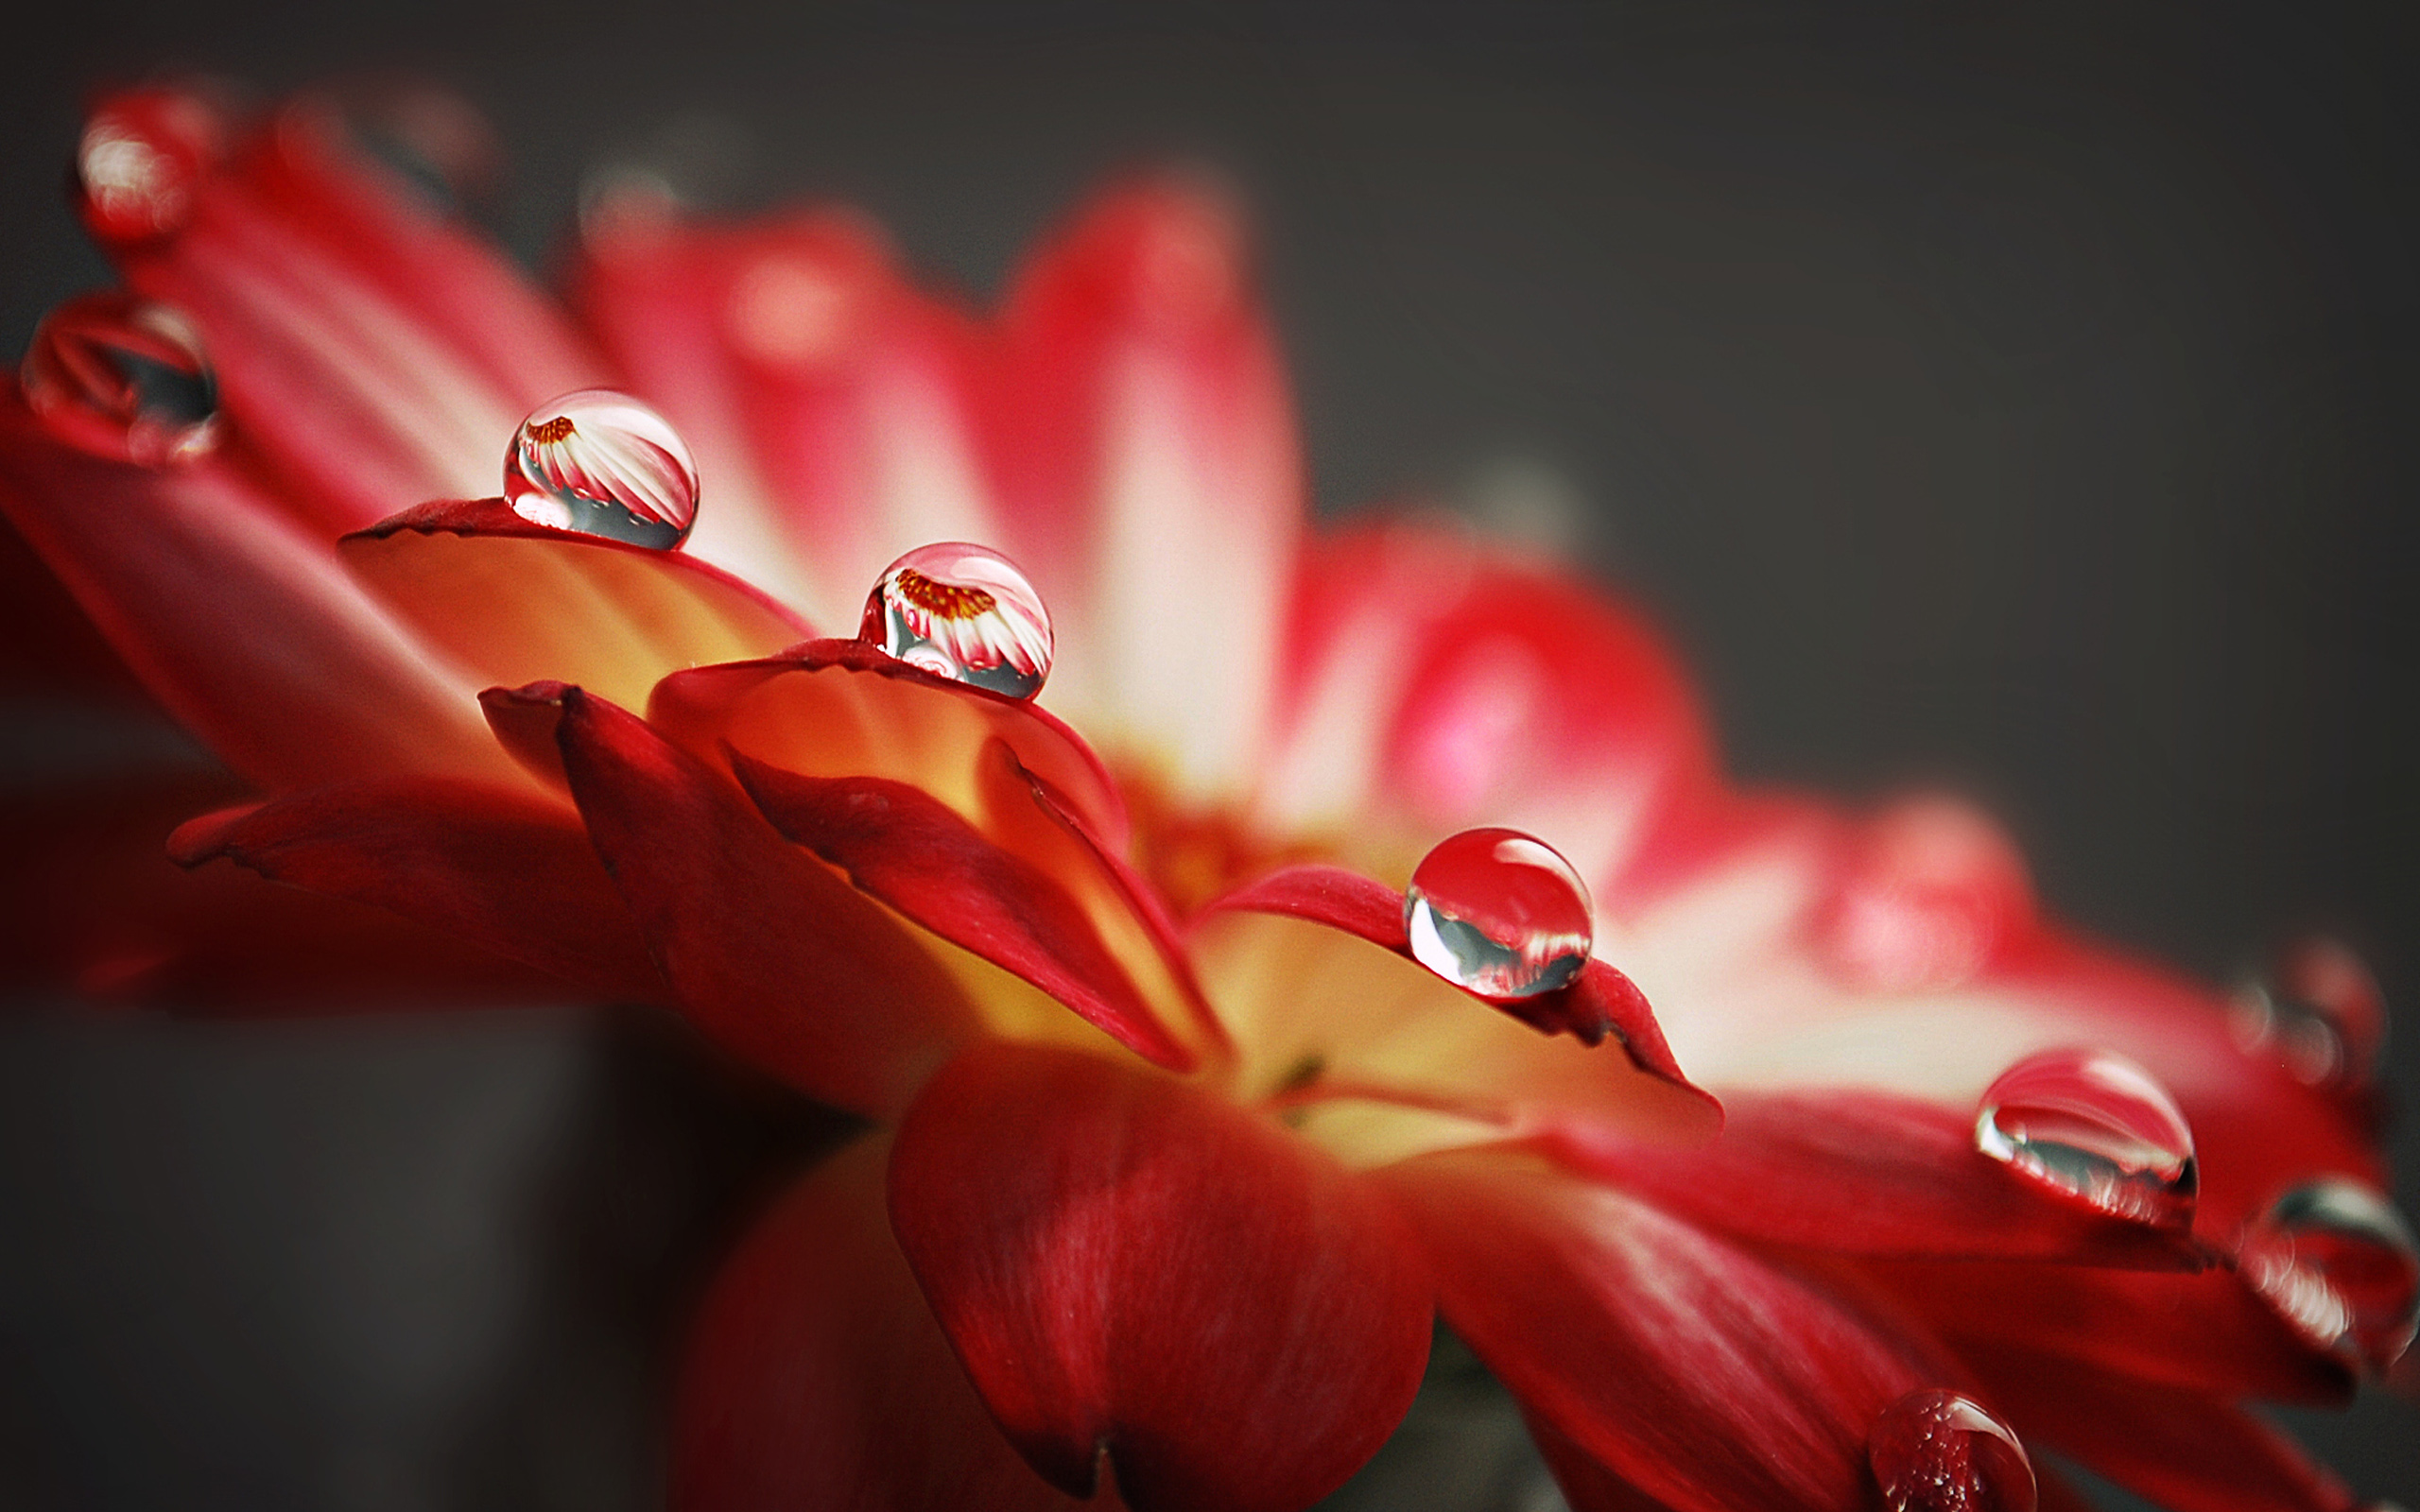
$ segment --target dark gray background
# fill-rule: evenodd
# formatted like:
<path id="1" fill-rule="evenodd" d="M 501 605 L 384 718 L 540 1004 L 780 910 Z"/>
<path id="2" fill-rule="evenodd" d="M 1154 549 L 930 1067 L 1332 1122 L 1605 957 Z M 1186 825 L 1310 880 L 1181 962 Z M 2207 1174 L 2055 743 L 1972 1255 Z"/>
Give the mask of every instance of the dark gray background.
<path id="1" fill-rule="evenodd" d="M 364 64 L 415 64 L 459 84 L 498 121 L 514 161 L 500 226 L 533 259 L 566 222 L 581 170 L 704 112 L 758 144 L 741 196 L 833 195 L 871 206 L 928 272 L 988 291 L 1017 249 L 1105 167 L 1171 152 L 1222 164 L 1255 202 L 1322 507 L 1560 478 L 1592 561 L 1659 611 L 1699 667 L 1739 769 L 1864 793 L 1924 777 L 1976 786 L 2013 820 L 2053 905 L 2093 928 L 2233 977 L 2284 927 L 2325 923 L 2366 949 L 2397 1001 L 2412 997 L 2420 788 L 2413 766 L 2415 377 L 2414 14 L 2408 6 L 1970 5 L 1881 9 L 1416 8 L 592 9 L 444 5 L 330 19 L 315 6 L 235 3 L 55 8 L 0 48 L 0 337 L 17 351 L 44 305 L 102 276 L 60 200 L 83 91 L 163 64 L 206 67 L 270 88 Z M 572 1015 L 229 1026 L 31 1014 L 0 1025 L 0 1507 L 645 1505 L 658 1328 L 724 1222 L 818 1126 L 656 1025 Z M 2309 1430 L 2367 1494 L 2420 1502 L 2420 1416 L 2378 1396 Z M 2395 1047 L 2394 1081 L 2414 1087 L 2416 1029 Z"/>

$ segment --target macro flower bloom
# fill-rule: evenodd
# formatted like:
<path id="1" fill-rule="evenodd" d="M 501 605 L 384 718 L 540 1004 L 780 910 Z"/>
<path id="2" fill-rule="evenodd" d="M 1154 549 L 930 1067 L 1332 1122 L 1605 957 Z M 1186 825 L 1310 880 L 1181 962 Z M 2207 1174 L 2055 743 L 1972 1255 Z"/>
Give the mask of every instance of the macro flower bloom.
<path id="1" fill-rule="evenodd" d="M 2369 1071 L 2384 1019 L 2359 962 L 2316 944 L 2235 1002 L 2075 936 L 2036 911 L 2020 856 L 1988 818 L 1944 798 L 1863 813 L 1725 782 L 1687 684 L 1650 628 L 1557 570 L 1412 517 L 1308 529 L 1284 382 L 1228 206 L 1197 186 L 1147 179 L 1108 189 L 1044 243 L 989 318 L 917 289 L 862 219 L 830 209 L 708 223 L 632 188 L 591 207 L 563 313 L 356 147 L 341 111 L 310 98 L 247 124 L 195 92 L 152 88 L 104 101 L 80 144 L 81 211 L 126 283 L 55 314 L 0 410 L 0 507 L 132 675 L 253 790 L 175 829 L 181 880 L 24 899 L 50 959 L 94 990 L 265 990 L 295 973 L 659 1004 L 867 1130 L 778 1201 L 734 1253 L 695 1318 L 674 1423 L 676 1506 L 1302 1508 L 1341 1484 L 1405 1413 L 1441 1316 L 1510 1388 L 1575 1507 L 2014 1508 L 2079 1505 L 2042 1448 L 2177 1509 L 2345 1508 L 2350 1496 L 2242 1403 L 2338 1400 L 2411 1342 L 2420 1257 L 2382 1192 Z"/>

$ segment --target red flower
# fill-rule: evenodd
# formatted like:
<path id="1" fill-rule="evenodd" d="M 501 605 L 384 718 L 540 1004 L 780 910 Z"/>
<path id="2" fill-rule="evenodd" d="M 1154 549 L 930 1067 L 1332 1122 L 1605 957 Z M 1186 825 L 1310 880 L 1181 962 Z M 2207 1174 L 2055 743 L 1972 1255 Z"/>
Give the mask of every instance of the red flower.
<path id="1" fill-rule="evenodd" d="M 2358 964 L 2313 954 L 2273 998 L 2241 1007 L 2068 935 L 2035 913 L 2021 860 L 1986 818 L 1933 799 L 1866 816 L 1722 782 L 1689 691 L 1651 631 L 1554 570 L 1409 521 L 1305 537 L 1284 383 L 1222 203 L 1170 181 L 1113 189 L 1044 247 L 988 321 L 915 289 L 861 220 L 827 210 L 714 226 L 629 196 L 597 207 L 572 275 L 577 328 L 461 230 L 402 198 L 308 101 L 242 132 L 193 95 L 149 91 L 105 104 L 83 143 L 84 210 L 129 287 L 54 317 L 0 417 L 0 506 L 147 689 L 268 798 L 187 822 L 171 850 L 392 913 L 419 934 L 348 919 L 346 968 L 523 989 L 529 969 L 601 997 L 663 1002 L 809 1094 L 865 1115 L 878 1130 L 803 1181 L 742 1246 L 704 1304 L 680 1395 L 674 1500 L 683 1507 L 1050 1505 L 1103 1487 L 1136 1508 L 1300 1508 L 1353 1472 L 1411 1400 L 1440 1313 L 1515 1394 L 1575 1506 L 2000 1508 L 2075 1500 L 2020 1444 L 2049 1446 L 2175 1508 L 2342 1508 L 2347 1494 L 2238 1403 L 2337 1399 L 2409 1344 L 2420 1262 L 2383 1197 L 2365 1075 L 2378 1019 Z M 214 868 L 60 936 L 95 984 L 256 982 L 328 922 Z M 994 543 L 1031 576 L 977 553 L 900 554 L 953 540 Z"/>

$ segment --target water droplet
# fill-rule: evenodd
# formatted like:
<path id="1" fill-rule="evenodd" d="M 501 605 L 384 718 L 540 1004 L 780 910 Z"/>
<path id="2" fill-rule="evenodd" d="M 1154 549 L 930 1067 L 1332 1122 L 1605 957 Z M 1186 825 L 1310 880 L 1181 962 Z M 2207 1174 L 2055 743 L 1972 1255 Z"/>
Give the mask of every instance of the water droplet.
<path id="1" fill-rule="evenodd" d="M 2298 942 L 2280 954 L 2268 979 L 2239 987 L 2232 1003 L 2232 1022 L 2238 1042 L 2249 1054 L 2273 1055 L 2293 1077 L 2311 1087 L 2359 1087 L 2368 1083 L 2386 1035 L 2386 1010 L 2375 979 L 2356 953 L 2337 941 L 2318 936 Z"/>
<path id="2" fill-rule="evenodd" d="M 2401 1215 L 2384 1196 L 2364 1182 L 2330 1177 L 2294 1189 L 2281 1197 L 2245 1231 L 2238 1257 L 2239 1271 L 2285 1318 L 2319 1346 L 2347 1352 L 2372 1370 L 2383 1373 L 2402 1356 L 2420 1328 L 2420 1249 Z"/>
<path id="3" fill-rule="evenodd" d="M 898 558 L 879 577 L 867 600 L 858 638 L 920 669 L 1016 698 L 1031 698 L 1040 691 L 1050 670 L 1053 649 L 1051 623 L 1043 601 L 1022 571 L 998 553 L 979 545 L 951 541 L 921 547 Z"/>
<path id="4" fill-rule="evenodd" d="M 123 290 L 81 295 L 56 307 L 39 325 L 23 365 L 22 380 L 28 405 L 57 438 L 95 455 L 153 467 L 189 460 L 213 449 L 219 437 L 217 385 L 193 327 L 173 309 Z"/>
<path id="5" fill-rule="evenodd" d="M 78 146 L 77 170 L 85 221 L 95 236 L 113 242 L 141 241 L 179 231 L 192 216 L 199 187 L 220 156 L 225 130 L 218 110 L 197 94 L 170 87 L 125 91 L 106 101 L 89 116 Z"/>
<path id="6" fill-rule="evenodd" d="M 678 546 L 694 524 L 700 490 L 698 472 L 684 442 L 661 414 L 627 395 L 604 388 L 571 392 L 533 411 L 518 429 L 505 465 L 505 495 L 514 511 L 533 523 L 661 549 Z"/>
<path id="7" fill-rule="evenodd" d="M 2186 1118 L 2162 1086 L 2134 1062 L 2102 1051 L 2057 1050 L 2028 1057 L 2000 1075 L 1983 1095 L 1975 1129 L 1979 1150 L 2043 1185 L 2116 1215 L 2163 1227 L 2189 1227 L 2199 1183 L 2193 1141 Z"/>
<path id="8" fill-rule="evenodd" d="M 1406 923 L 1413 957 L 1441 976 L 1485 998 L 1527 998 L 1564 988 L 1579 976 L 1589 959 L 1592 943 L 1591 902 L 1577 870 L 1559 852 L 1530 835 L 1504 828 L 1478 828 L 1453 835 L 1431 850 L 1416 868 L 1405 898 Z"/>
<path id="9" fill-rule="evenodd" d="M 1909 1393 L 1878 1415 L 1869 1436 L 1869 1459 L 1889 1512 L 2033 1512 L 2037 1502 L 2036 1479 L 2025 1449 L 2009 1426 L 1979 1403 L 1947 1389 L 1925 1389 Z"/>

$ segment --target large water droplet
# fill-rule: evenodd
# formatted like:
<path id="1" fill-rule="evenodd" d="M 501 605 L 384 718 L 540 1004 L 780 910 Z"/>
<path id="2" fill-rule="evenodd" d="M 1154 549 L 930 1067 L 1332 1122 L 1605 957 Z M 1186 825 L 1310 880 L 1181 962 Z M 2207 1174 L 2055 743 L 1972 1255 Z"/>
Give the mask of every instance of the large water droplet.
<path id="1" fill-rule="evenodd" d="M 1951 1390 L 1927 1389 L 1910 1393 L 1884 1410 L 1876 1420 L 1869 1436 L 1869 1459 L 1889 1512 L 2033 1512 L 2037 1502 L 2036 1479 L 2024 1447 L 2008 1425 L 1979 1404 Z"/>
<path id="2" fill-rule="evenodd" d="M 2029 1057 L 2008 1070 L 1986 1091 L 1979 1110 L 1975 1136 L 1979 1150 L 2045 1186 L 2116 1215 L 2165 1227 L 2189 1227 L 2197 1191 L 2197 1167 L 2190 1129 L 2177 1105 L 2149 1073 L 2126 1058 L 2103 1052 L 2060 1049 Z"/>
<path id="3" fill-rule="evenodd" d="M 569 393 L 533 411 L 517 431 L 505 466 L 505 496 L 515 512 L 534 523 L 661 549 L 679 545 L 694 524 L 700 490 L 698 472 L 684 442 L 661 414 L 627 395 L 604 388 Z"/>
<path id="4" fill-rule="evenodd" d="M 2363 1182 L 2330 1177 L 2294 1189 L 2281 1197 L 2245 1231 L 2238 1258 L 2239 1271 L 2286 1319 L 2319 1346 L 2346 1351 L 2370 1369 L 2383 1373 L 2402 1356 L 2420 1328 L 2420 1250 L 2407 1223 L 2383 1195 Z"/>
<path id="5" fill-rule="evenodd" d="M 56 437 L 94 455 L 152 467 L 188 460 L 215 447 L 219 435 L 217 386 L 194 329 L 173 309 L 122 290 L 81 295 L 58 305 L 39 325 L 23 365 L 22 380 L 28 405 Z"/>
<path id="6" fill-rule="evenodd" d="M 216 108 L 196 93 L 173 88 L 147 88 L 123 92 L 106 101 L 89 116 L 77 151 L 77 172 L 85 221 L 96 237 L 114 242 L 139 241 L 172 233 L 191 219 L 199 187 L 221 153 L 225 128 Z"/>
<path id="7" fill-rule="evenodd" d="M 1405 897 L 1406 923 L 1413 957 L 1442 977 L 1486 998 L 1522 999 L 1564 988 L 1579 976 L 1589 959 L 1592 943 L 1591 903 L 1578 871 L 1556 850 L 1520 831 L 1480 827 L 1453 835 L 1431 850 L 1415 870 Z"/>
<path id="8" fill-rule="evenodd" d="M 1016 698 L 1031 698 L 1041 690 L 1051 667 L 1054 637 L 1046 606 L 1023 572 L 999 553 L 977 544 L 948 542 L 923 546 L 898 558 L 881 575 L 868 597 L 858 638 L 923 670 Z"/>
<path id="9" fill-rule="evenodd" d="M 2248 1054 L 2273 1056 L 2297 1080 L 2313 1087 L 2360 1087 L 2369 1080 L 2386 1035 L 2386 1010 L 2376 980 L 2358 955 L 2339 941 L 2314 936 L 2282 951 L 2266 981 L 2246 984 L 2236 992 L 2231 1014 L 2238 1041 Z"/>

